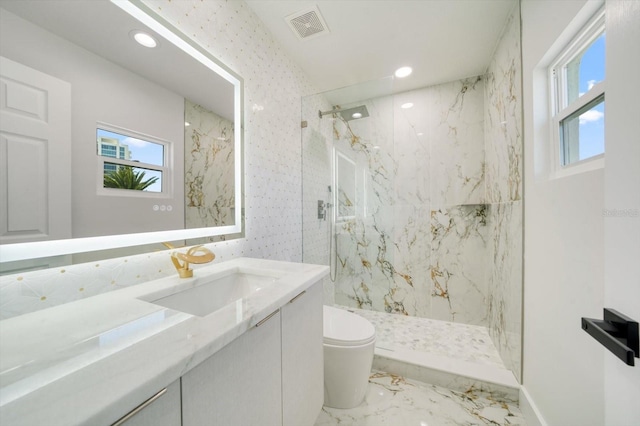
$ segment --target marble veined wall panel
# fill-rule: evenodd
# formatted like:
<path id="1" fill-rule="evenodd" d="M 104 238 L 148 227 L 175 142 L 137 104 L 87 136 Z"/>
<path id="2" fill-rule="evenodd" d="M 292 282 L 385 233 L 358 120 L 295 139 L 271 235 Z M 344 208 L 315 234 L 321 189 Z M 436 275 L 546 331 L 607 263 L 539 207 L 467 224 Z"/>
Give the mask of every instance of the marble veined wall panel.
<path id="1" fill-rule="evenodd" d="M 430 235 L 431 183 L 430 167 L 431 151 L 426 120 L 434 110 L 426 89 L 420 89 L 394 95 L 394 156 L 398 165 L 395 174 L 394 183 L 396 198 L 393 215 L 394 227 L 394 260 L 397 270 L 402 272 L 395 277 L 396 298 L 403 300 L 404 314 L 426 317 L 431 315 L 429 262 L 431 239 Z M 414 104 L 411 108 L 401 108 L 408 103 Z"/>
<path id="2" fill-rule="evenodd" d="M 522 218 L 523 209 L 521 201 L 509 203 L 499 203 L 489 205 L 490 239 L 488 243 L 488 257 L 491 267 L 488 271 L 488 310 L 490 335 L 503 360 L 504 364 L 514 372 L 516 377 L 520 377 L 521 365 L 522 293 L 522 231 L 523 227 Z"/>
<path id="3" fill-rule="evenodd" d="M 487 202 L 492 203 L 522 200 L 522 115 L 520 39 L 519 10 L 516 6 L 510 16 L 492 61 L 485 76 L 485 120 L 486 180 Z"/>
<path id="4" fill-rule="evenodd" d="M 203 227 L 233 225 L 234 221 L 235 188 L 234 183 L 234 132 L 233 123 L 198 105 L 186 100 L 185 105 L 185 121 L 189 123 L 185 128 L 185 216 L 186 228 L 199 228 Z"/>
<path id="5" fill-rule="evenodd" d="M 397 272 L 394 277 L 395 298 L 402 301 L 403 309 L 402 313 L 423 317 L 431 317 L 432 312 L 430 295 L 431 289 L 430 264 L 431 248 L 430 215 L 429 207 L 424 205 L 399 204 L 394 207 L 394 240 L 392 245 L 394 252 L 393 256 L 395 268 Z"/>
<path id="6" fill-rule="evenodd" d="M 427 89 L 427 96 L 431 99 L 432 111 L 426 118 L 431 151 L 430 171 L 431 175 L 431 206 L 442 207 L 482 203 L 485 197 L 484 174 L 484 131 L 483 127 L 484 111 L 484 87 L 482 76 L 431 87 Z"/>
<path id="7" fill-rule="evenodd" d="M 432 318 L 477 325 L 487 325 L 487 295 L 486 272 L 488 258 L 487 253 L 487 214 L 485 205 L 464 205 L 431 211 L 431 251 L 430 262 Z"/>
<path id="8" fill-rule="evenodd" d="M 338 224 L 339 271 L 336 286 L 336 303 L 373 310 L 486 325 L 486 270 L 477 251 L 485 252 L 486 238 L 484 210 L 476 205 L 484 198 L 483 81 L 478 77 L 365 101 L 371 117 L 347 122 L 337 120 L 333 130 L 337 149 L 356 160 L 360 191 L 356 199 L 356 214 L 354 218 Z M 438 288 L 441 284 L 450 289 L 444 298 Z M 445 217 L 447 226 L 436 221 Z M 468 207 L 454 207 L 460 204 L 474 204 Z M 401 108 L 408 103 L 414 104 L 411 108 Z M 439 274 L 447 275 L 446 283 Z"/>
<path id="9" fill-rule="evenodd" d="M 491 267 L 487 274 L 489 293 L 488 308 L 490 334 L 506 366 L 511 369 L 518 378 L 521 374 L 522 280 L 523 228 L 522 217 L 522 115 L 520 37 L 520 22 L 519 9 L 516 5 L 509 17 L 506 26 L 486 75 L 485 90 L 485 105 L 486 186 L 489 209 L 490 237 L 488 247 Z"/>
<path id="10" fill-rule="evenodd" d="M 395 191 L 397 199 L 397 205 L 413 205 L 429 208 L 431 201 L 431 173 L 432 127 L 435 122 L 429 119 L 438 112 L 429 96 L 432 92 L 428 89 L 420 89 L 394 95 L 394 142 L 393 153 L 398 165 L 395 175 Z M 409 103 L 414 105 L 410 108 L 402 108 L 402 106 Z"/>
<path id="11" fill-rule="evenodd" d="M 355 217 L 338 217 L 336 228 L 337 235 L 338 277 L 336 284 L 336 303 L 389 312 L 405 312 L 404 297 L 399 288 L 409 285 L 406 280 L 399 287 L 395 285 L 396 278 L 406 274 L 397 270 L 394 261 L 394 214 L 393 207 L 396 199 L 394 180 L 397 163 L 393 155 L 393 100 L 389 96 L 364 102 L 370 114 L 369 118 L 347 121 L 338 117 L 334 122 L 334 141 L 336 150 L 355 164 Z M 336 186 L 342 185 L 339 179 Z"/>

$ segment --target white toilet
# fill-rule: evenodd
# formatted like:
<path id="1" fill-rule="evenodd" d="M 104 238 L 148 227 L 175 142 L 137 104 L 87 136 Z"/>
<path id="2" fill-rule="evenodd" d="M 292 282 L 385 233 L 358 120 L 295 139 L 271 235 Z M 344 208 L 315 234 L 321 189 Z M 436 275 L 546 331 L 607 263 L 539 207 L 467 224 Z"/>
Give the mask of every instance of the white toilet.
<path id="1" fill-rule="evenodd" d="M 350 312 L 325 305 L 323 315 L 324 343 L 324 384 L 325 392 L 324 405 L 333 408 L 354 408 L 363 402 L 366 392 L 374 355 L 375 337 L 375 328 L 367 319 Z"/>

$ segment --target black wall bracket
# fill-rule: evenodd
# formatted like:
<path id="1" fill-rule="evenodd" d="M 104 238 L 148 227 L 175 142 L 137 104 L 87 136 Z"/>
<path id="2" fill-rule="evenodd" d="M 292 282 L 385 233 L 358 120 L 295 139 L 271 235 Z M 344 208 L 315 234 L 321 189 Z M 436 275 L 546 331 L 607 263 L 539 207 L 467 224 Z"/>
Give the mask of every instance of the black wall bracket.
<path id="1" fill-rule="evenodd" d="M 582 329 L 584 330 L 628 365 L 634 366 L 634 358 L 640 358 L 639 331 L 638 322 L 612 309 L 604 308 L 604 320 L 599 320 L 582 317 Z"/>

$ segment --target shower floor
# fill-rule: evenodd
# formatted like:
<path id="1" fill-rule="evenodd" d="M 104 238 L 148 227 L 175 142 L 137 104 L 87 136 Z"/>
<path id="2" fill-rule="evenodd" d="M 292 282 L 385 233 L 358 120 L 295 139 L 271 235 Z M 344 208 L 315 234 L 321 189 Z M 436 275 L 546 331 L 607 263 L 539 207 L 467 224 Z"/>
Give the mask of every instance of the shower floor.
<path id="1" fill-rule="evenodd" d="M 355 313 L 369 320 L 376 327 L 376 343 L 374 363 L 374 369 L 391 373 L 454 390 L 465 391 L 471 389 L 488 392 L 491 397 L 510 402 L 518 402 L 519 385 L 513 373 L 505 367 L 490 337 L 486 327 L 415 317 L 337 306 Z"/>

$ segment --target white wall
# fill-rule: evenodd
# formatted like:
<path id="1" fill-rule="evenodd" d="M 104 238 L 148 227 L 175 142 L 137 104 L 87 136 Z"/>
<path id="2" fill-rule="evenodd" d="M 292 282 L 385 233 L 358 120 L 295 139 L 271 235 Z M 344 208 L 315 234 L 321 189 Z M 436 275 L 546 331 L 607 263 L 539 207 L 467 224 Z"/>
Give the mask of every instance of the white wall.
<path id="1" fill-rule="evenodd" d="M 604 383 L 603 352 L 594 346 L 594 340 L 581 329 L 580 317 L 600 318 L 602 314 L 604 267 L 604 226 L 602 214 L 604 203 L 604 169 L 556 179 L 550 177 L 549 127 L 547 120 L 547 101 L 546 68 L 559 49 L 597 9 L 597 4 L 583 0 L 553 1 L 523 0 L 522 5 L 523 35 L 523 76 L 525 167 L 524 339 L 523 385 L 543 418 L 549 425 L 604 425 Z"/>
<path id="2" fill-rule="evenodd" d="M 183 180 L 184 170 L 183 152 L 184 142 L 184 98 L 40 28 L 4 10 L 2 10 L 2 24 L 1 51 L 4 56 L 70 83 L 72 96 L 71 112 L 72 118 L 72 236 L 80 237 L 175 229 L 184 226 L 184 208 L 174 208 L 183 206 L 184 194 Z M 160 138 L 173 142 L 172 169 L 175 181 L 164 181 L 172 186 L 171 198 L 132 196 L 112 196 L 98 195 L 98 189 L 102 187 L 102 165 L 96 153 L 96 127 L 98 122 L 106 123 L 111 125 Z M 153 212 L 153 204 L 173 205 L 172 211 Z"/>

